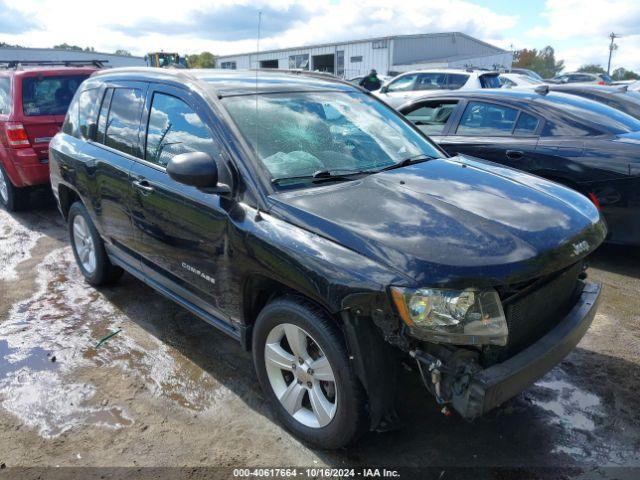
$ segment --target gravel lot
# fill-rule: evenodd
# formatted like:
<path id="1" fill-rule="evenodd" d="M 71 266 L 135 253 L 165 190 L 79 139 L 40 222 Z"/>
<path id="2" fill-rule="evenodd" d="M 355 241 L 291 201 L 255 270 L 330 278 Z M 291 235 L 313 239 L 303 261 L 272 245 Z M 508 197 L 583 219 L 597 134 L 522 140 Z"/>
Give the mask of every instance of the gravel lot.
<path id="1" fill-rule="evenodd" d="M 470 424 L 455 416 L 443 417 L 412 373 L 407 372 L 399 410 L 407 425 L 400 431 L 367 435 L 357 447 L 331 453 L 304 447 L 277 425 L 257 384 L 250 358 L 235 342 L 127 275 L 114 287 L 97 290 L 84 283 L 73 261 L 64 223 L 53 205 L 12 216 L 0 208 L 0 462 L 9 466 L 356 466 L 360 465 L 520 467 L 521 471 L 547 465 L 559 470 L 576 466 L 569 477 L 606 478 L 621 472 L 608 466 L 640 467 L 640 250 L 607 246 L 595 255 L 589 277 L 605 283 L 604 298 L 593 326 L 573 354 L 530 389 L 486 417 Z M 99 347 L 96 341 L 118 328 L 122 330 Z"/>

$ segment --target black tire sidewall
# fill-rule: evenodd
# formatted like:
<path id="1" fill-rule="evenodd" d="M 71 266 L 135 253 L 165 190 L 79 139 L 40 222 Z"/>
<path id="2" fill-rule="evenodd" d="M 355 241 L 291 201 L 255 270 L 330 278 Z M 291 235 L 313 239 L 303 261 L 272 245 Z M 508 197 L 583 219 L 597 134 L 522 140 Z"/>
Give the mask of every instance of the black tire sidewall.
<path id="1" fill-rule="evenodd" d="M 253 333 L 253 351 L 254 363 L 259 381 L 263 390 L 276 409 L 277 414 L 282 423 L 299 438 L 309 443 L 325 448 L 339 448 L 353 442 L 362 433 L 365 413 L 362 388 L 350 365 L 341 332 L 335 323 L 317 308 L 293 297 L 286 297 L 268 304 L 259 315 Z M 327 426 L 320 428 L 307 427 L 296 420 L 286 411 L 274 393 L 269 381 L 264 360 L 265 343 L 269 332 L 276 326 L 283 323 L 289 323 L 300 327 L 313 337 L 329 360 L 336 380 L 337 396 L 337 413 Z"/>
<path id="2" fill-rule="evenodd" d="M 0 167 L 7 186 L 7 193 L 8 198 L 6 202 L 4 200 L 0 195 L 0 203 L 10 212 L 18 211 L 26 206 L 27 198 L 27 192 L 14 186 L 11 181 L 4 167 L 0 162 Z"/>
<path id="3" fill-rule="evenodd" d="M 103 242 L 86 209 L 82 203 L 76 202 L 71 206 L 68 216 L 68 228 L 71 246 L 77 264 L 80 270 L 87 282 L 93 285 L 100 285 L 110 281 L 112 276 L 110 270 L 111 266 L 105 250 Z M 91 237 L 94 244 L 96 259 L 96 269 L 91 273 L 86 271 L 82 264 L 78 255 L 73 232 L 74 219 L 78 216 L 82 216 L 88 226 Z"/>

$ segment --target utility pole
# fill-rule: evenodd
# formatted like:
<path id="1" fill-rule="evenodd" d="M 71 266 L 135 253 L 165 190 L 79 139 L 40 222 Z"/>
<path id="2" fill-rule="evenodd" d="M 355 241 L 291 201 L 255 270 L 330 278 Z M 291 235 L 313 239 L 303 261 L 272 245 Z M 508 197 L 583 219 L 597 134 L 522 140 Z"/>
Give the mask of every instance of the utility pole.
<path id="1" fill-rule="evenodd" d="M 609 36 L 610 40 L 611 39 L 609 47 L 609 55 L 607 71 L 607 75 L 610 75 L 611 62 L 612 56 L 613 51 L 617 49 L 617 45 L 614 42 L 615 39 L 621 37 L 621 35 L 616 34 L 612 32 Z"/>

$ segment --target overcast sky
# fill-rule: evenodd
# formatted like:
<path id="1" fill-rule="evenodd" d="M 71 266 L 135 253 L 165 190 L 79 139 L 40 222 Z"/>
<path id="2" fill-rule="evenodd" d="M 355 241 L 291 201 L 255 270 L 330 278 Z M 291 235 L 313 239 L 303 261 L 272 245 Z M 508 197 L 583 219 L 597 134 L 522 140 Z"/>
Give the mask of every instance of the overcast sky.
<path id="1" fill-rule="evenodd" d="M 528 0 L 440 0 L 436 1 L 386 0 L 214 0 L 145 1 L 127 0 L 30 0 L 10 1 L 0 0 L 0 41 L 31 47 L 48 47 L 64 42 L 107 52 L 124 49 L 140 55 L 152 50 L 176 51 L 183 53 L 211 52 L 217 55 L 256 51 L 257 10 L 263 11 L 261 50 L 387 35 L 460 31 L 505 48 L 540 48 L 551 44 L 570 70 L 586 63 L 600 63 L 606 67 L 608 51 L 608 34 L 613 31 L 624 36 L 617 41 L 619 48 L 614 54 L 613 69 L 619 66 L 640 71 L 640 0 Z"/>

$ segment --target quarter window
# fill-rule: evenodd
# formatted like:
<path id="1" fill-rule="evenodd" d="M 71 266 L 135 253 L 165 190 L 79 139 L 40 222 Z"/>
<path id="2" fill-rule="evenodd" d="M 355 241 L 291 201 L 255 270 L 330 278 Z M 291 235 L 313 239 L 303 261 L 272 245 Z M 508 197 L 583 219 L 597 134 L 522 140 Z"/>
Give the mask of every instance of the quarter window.
<path id="1" fill-rule="evenodd" d="M 521 112 L 516 124 L 514 132 L 515 135 L 533 135 L 537 129 L 538 123 L 538 119 L 533 116 L 523 112 Z"/>
<path id="2" fill-rule="evenodd" d="M 104 144 L 105 138 L 105 134 L 109 109 L 110 104 L 113 93 L 113 89 L 109 87 L 105 92 L 101 106 L 98 119 L 98 123 L 96 137 L 96 141 Z"/>
<path id="3" fill-rule="evenodd" d="M 448 74 L 448 81 L 447 88 L 454 90 L 459 89 L 465 85 L 468 81 L 469 75 L 461 74 Z"/>
<path id="4" fill-rule="evenodd" d="M 116 88 L 113 93 L 108 118 L 106 124 L 104 144 L 127 154 L 138 156 L 138 140 L 141 110 L 143 103 L 142 94 L 139 89 L 121 88 Z"/>
<path id="5" fill-rule="evenodd" d="M 514 128 L 518 112 L 517 110 L 504 106 L 479 102 L 470 102 L 467 106 L 464 112 L 456 133 L 460 135 L 510 135 Z"/>
<path id="6" fill-rule="evenodd" d="M 78 98 L 78 119 L 79 135 L 85 139 L 92 139 L 95 135 L 95 129 L 99 105 L 99 89 L 91 89 L 81 92 Z"/>
<path id="7" fill-rule="evenodd" d="M 195 111 L 184 102 L 176 97 L 156 92 L 153 97 L 148 129 L 145 156 L 146 160 L 164 167 L 174 155 L 195 151 L 208 153 L 215 159 L 216 148 L 209 130 Z"/>

